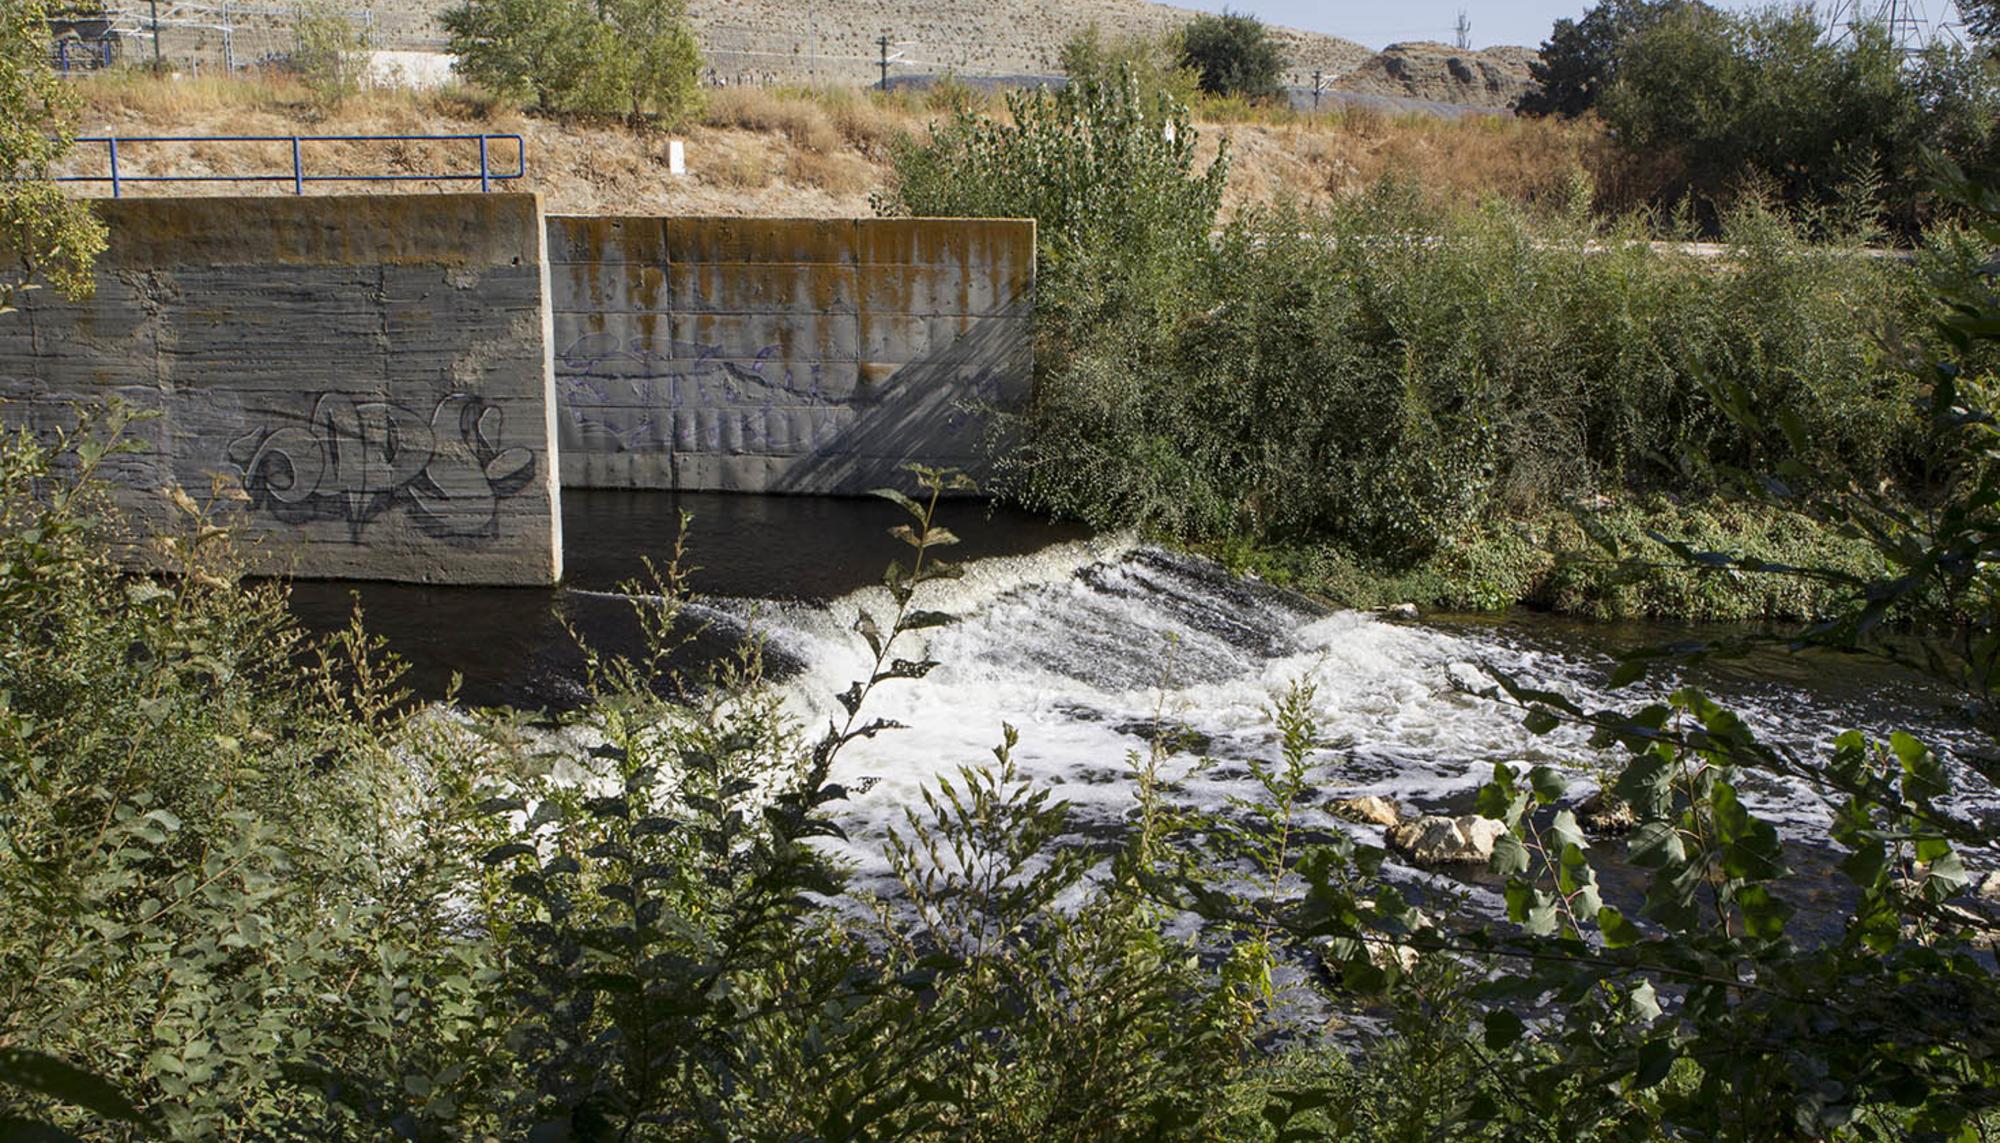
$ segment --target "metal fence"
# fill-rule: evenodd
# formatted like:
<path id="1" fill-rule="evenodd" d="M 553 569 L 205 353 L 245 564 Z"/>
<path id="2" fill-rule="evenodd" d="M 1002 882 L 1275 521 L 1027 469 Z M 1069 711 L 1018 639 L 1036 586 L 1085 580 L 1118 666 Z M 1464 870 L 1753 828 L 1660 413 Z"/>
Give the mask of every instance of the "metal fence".
<path id="1" fill-rule="evenodd" d="M 76 141 L 80 145 L 101 145 L 106 149 L 107 173 L 102 175 L 71 175 L 59 177 L 56 182 L 110 184 L 114 198 L 121 197 L 126 183 L 290 183 L 294 194 L 304 195 L 307 183 L 478 181 L 482 193 L 491 191 L 494 183 L 518 180 L 525 176 L 525 144 L 521 135 L 467 134 L 432 135 L 202 136 L 82 137 Z M 465 142 L 477 144 L 477 169 L 420 173 L 324 174 L 309 172 L 306 163 L 307 145 L 333 143 L 394 143 L 398 142 Z M 241 144 L 290 144 L 290 172 L 200 175 L 132 174 L 121 168 L 121 148 L 127 153 L 133 145 L 192 144 L 202 143 Z M 506 144 L 512 146 L 512 162 L 496 168 L 495 159 L 507 159 Z M 502 144 L 500 155 L 493 154 L 495 143 Z"/>

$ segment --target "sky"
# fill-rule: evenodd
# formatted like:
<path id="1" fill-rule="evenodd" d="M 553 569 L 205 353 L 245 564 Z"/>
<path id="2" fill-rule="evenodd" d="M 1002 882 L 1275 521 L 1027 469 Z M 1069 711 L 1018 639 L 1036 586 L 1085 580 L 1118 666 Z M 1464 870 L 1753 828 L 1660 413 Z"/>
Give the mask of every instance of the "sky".
<path id="1" fill-rule="evenodd" d="M 1476 48 L 1507 43 L 1535 47 L 1546 39 L 1556 19 L 1579 16 L 1589 5 L 1589 0 L 1392 0 L 1388 3 L 1365 3 L 1358 0 L 1172 0 L 1182 6 L 1218 11 L 1224 8 L 1253 14 L 1268 23 L 1328 33 L 1378 48 L 1395 41 L 1427 39 L 1451 43 L 1456 16 L 1462 8 L 1471 22 L 1471 41 Z M 1918 9 L 1928 7 L 1930 19 L 1941 20 L 1950 15 L 1949 0 L 1918 0 Z M 1712 0 L 1720 6 L 1739 9 L 1758 6 L 1759 0 Z M 1831 1 L 1821 0 L 1822 9 Z"/>

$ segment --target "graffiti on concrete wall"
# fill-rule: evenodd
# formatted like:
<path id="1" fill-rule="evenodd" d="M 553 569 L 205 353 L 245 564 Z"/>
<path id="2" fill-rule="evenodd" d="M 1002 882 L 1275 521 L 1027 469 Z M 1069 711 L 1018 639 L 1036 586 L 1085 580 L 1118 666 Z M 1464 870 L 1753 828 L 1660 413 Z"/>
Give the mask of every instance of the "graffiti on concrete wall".
<path id="1" fill-rule="evenodd" d="M 401 506 L 425 533 L 444 539 L 474 539 L 497 536 L 499 502 L 525 489 L 534 477 L 535 454 L 522 447 L 501 447 L 506 417 L 501 406 L 470 394 L 451 394 L 439 400 L 428 417 L 403 405 L 337 393 L 319 395 L 302 423 L 266 427 L 240 437 L 229 445 L 228 460 L 238 469 L 253 506 L 293 524 L 325 519 L 345 521 L 355 543 L 369 524 Z"/>

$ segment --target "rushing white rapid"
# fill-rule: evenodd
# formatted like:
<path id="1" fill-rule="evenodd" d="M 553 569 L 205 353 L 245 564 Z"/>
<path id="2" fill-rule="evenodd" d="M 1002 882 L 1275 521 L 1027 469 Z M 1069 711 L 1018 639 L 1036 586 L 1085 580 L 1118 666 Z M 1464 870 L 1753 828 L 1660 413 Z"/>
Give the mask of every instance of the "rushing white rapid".
<path id="1" fill-rule="evenodd" d="M 886 681 L 870 695 L 862 715 L 907 726 L 846 747 L 834 775 L 854 793 L 841 811 L 850 857 L 865 871 L 882 869 L 885 837 L 937 777 L 989 761 L 1007 723 L 1020 732 L 1014 758 L 1025 776 L 1054 788 L 1086 832 L 1115 827 L 1135 805 L 1131 754 L 1146 752 L 1164 724 L 1192 743 L 1168 768 L 1182 798 L 1213 809 L 1255 792 L 1245 759 L 1275 759 L 1279 749 L 1270 709 L 1296 680 L 1309 683 L 1324 747 L 1314 758 L 1314 777 L 1324 801 L 1376 793 L 1428 810 L 1469 811 L 1470 794 L 1491 778 L 1495 761 L 1555 764 L 1574 771 L 1583 792 L 1617 757 L 1591 748 L 1581 732 L 1566 728 L 1538 738 L 1522 728 L 1519 712 L 1466 692 L 1491 684 L 1490 670 L 1567 693 L 1587 706 L 1636 708 L 1648 691 L 1603 692 L 1607 660 L 1535 647 L 1528 640 L 1492 632 L 1455 633 L 1353 612 L 1326 612 L 1291 594 L 1234 578 L 1204 561 L 1124 542 L 1062 544 L 1031 555 L 974 561 L 963 579 L 924 585 L 917 604 L 958 617 L 951 625 L 903 637 L 894 654 L 941 664 L 923 681 Z M 761 630 L 771 652 L 799 668 L 788 684 L 793 709 L 811 728 L 841 713 L 834 697 L 868 672 L 871 654 L 851 625 L 862 608 L 887 624 L 887 593 L 869 588 L 824 606 L 741 600 L 710 601 L 713 616 Z M 1747 720 L 1777 740 L 1810 747 L 1842 729 L 1833 710 L 1808 692 L 1776 687 L 1731 696 Z M 1793 833 L 1819 832 L 1829 808 L 1804 786 L 1761 782 L 1753 793 L 1760 809 Z M 1316 806 L 1310 820 L 1332 825 Z"/>

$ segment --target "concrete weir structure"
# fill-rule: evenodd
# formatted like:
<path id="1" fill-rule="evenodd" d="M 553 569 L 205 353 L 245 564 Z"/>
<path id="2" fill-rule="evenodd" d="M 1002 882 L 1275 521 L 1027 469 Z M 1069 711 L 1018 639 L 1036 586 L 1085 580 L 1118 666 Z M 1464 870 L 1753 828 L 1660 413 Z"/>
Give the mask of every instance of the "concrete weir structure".
<path id="1" fill-rule="evenodd" d="M 167 489 L 240 488 L 244 525 L 267 571 L 306 577 L 497 585 L 549 585 L 562 577 L 560 486 L 855 495 L 882 484 L 907 484 L 910 461 L 981 472 L 992 452 L 991 411 L 1026 399 L 1031 385 L 1035 227 L 1024 221 L 544 217 L 535 195 L 437 195 L 118 199 L 97 204 L 110 232 L 93 299 L 73 303 L 48 290 L 26 293 L 20 313 L 0 317 L 0 424 L 48 429 L 74 419 L 77 407 L 115 398 L 154 415 L 132 429 L 138 452 L 117 456 L 108 475 L 136 532 L 173 532 L 180 524 Z"/>
<path id="2" fill-rule="evenodd" d="M 549 584 L 562 576 L 543 214 L 534 195 L 468 195 L 123 199 L 96 204 L 110 231 L 93 299 L 72 304 L 51 291 L 28 292 L 20 313 L 0 317 L 0 394 L 6 425 L 48 427 L 73 418 L 75 407 L 114 397 L 153 415 L 131 431 L 141 451 L 117 457 L 111 480 L 130 523 L 138 533 L 180 530 L 165 489 L 179 487 L 202 500 L 219 480 L 248 494 L 243 517 L 266 570 L 306 576 L 471 584 Z"/>
<path id="3" fill-rule="evenodd" d="M 563 482 L 572 487 L 707 490 L 761 493 L 854 494 L 899 481 L 898 468 L 912 461 L 979 472 L 991 452 L 988 411 L 1024 401 L 1031 385 L 1035 233 L 1030 221 L 927 219 L 787 220 L 753 218 L 553 218 L 549 223 Z"/>

